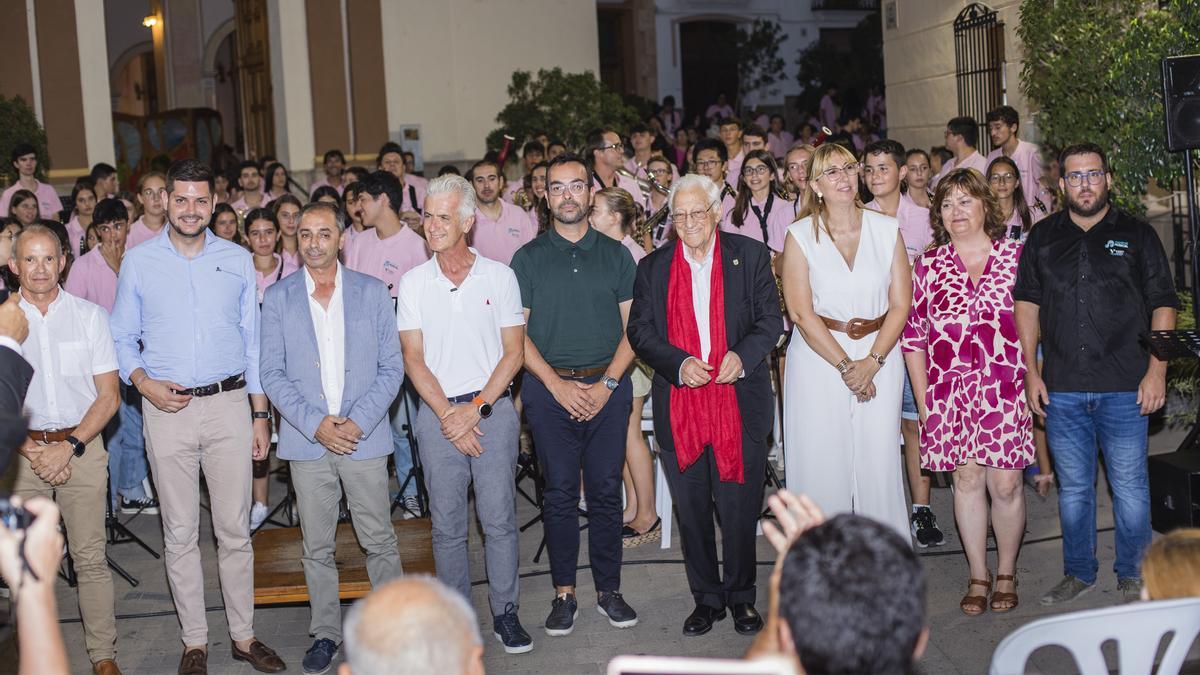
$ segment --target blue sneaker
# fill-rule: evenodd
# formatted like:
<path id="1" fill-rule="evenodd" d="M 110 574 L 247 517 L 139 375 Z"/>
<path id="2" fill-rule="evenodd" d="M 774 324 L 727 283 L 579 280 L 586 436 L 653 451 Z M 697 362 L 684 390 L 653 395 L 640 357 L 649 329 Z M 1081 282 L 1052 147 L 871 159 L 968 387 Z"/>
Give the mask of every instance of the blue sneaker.
<path id="1" fill-rule="evenodd" d="M 516 606 L 512 603 L 508 603 L 503 614 L 494 616 L 494 636 L 504 645 L 505 653 L 516 654 L 526 653 L 532 650 L 533 646 L 531 637 L 522 627 L 516 612 Z"/>
<path id="2" fill-rule="evenodd" d="M 331 667 L 333 658 L 339 649 L 339 645 L 328 639 L 323 638 L 315 641 L 312 646 L 308 649 L 302 662 L 303 672 L 307 675 L 320 675 L 327 672 Z"/>

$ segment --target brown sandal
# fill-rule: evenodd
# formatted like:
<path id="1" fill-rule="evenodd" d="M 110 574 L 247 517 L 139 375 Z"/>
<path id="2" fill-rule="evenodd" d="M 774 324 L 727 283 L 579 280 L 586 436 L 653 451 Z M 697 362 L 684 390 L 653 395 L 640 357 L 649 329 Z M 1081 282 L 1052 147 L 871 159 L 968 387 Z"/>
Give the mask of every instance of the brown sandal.
<path id="1" fill-rule="evenodd" d="M 968 594 L 963 597 L 960 601 L 960 608 L 963 613 L 969 616 L 976 616 L 985 612 L 987 608 L 988 598 L 992 586 L 991 573 L 989 572 L 987 580 L 969 579 L 968 586 Z M 984 595 L 970 595 L 971 586 L 982 586 L 987 589 Z"/>
<path id="2" fill-rule="evenodd" d="M 998 581 L 1011 581 L 1013 584 L 1014 592 L 1003 592 L 997 591 L 992 594 L 990 606 L 993 612 L 1001 613 L 1013 610 L 1018 606 L 1019 602 L 1018 594 L 1015 592 L 1018 582 L 1015 575 L 1009 575 L 997 574 L 995 578 Z"/>

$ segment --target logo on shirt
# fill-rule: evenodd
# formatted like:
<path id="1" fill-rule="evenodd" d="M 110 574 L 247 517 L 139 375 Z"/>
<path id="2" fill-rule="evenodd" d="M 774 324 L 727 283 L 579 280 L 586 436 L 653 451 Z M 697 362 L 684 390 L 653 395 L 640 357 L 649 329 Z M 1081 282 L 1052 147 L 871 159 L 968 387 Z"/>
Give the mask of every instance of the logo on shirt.
<path id="1" fill-rule="evenodd" d="M 1109 240 L 1105 243 L 1104 247 L 1111 256 L 1120 257 L 1125 255 L 1129 247 L 1129 242 L 1121 240 Z"/>
<path id="2" fill-rule="evenodd" d="M 486 299 L 485 301 L 485 305 L 488 306 L 490 306 L 490 299 Z"/>

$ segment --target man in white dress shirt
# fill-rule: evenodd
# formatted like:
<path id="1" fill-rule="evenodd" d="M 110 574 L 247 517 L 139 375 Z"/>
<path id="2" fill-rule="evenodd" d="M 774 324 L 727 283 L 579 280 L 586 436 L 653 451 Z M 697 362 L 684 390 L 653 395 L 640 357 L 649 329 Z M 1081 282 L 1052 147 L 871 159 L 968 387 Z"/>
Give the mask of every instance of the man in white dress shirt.
<path id="1" fill-rule="evenodd" d="M 119 673 L 115 660 L 116 630 L 113 583 L 106 563 L 105 514 L 107 456 L 100 434 L 116 411 L 119 403 L 117 360 L 106 313 L 99 306 L 64 292 L 57 284 L 66 261 L 56 234 L 42 225 L 31 225 L 17 237 L 9 266 L 21 281 L 20 305 L 29 323 L 29 335 L 23 346 L 24 357 L 35 370 L 24 404 L 30 427 L 28 439 L 8 470 L 13 479 L 12 493 L 24 499 L 42 495 L 56 500 L 62 514 L 78 580 L 78 590 L 85 645 L 95 673 Z"/>

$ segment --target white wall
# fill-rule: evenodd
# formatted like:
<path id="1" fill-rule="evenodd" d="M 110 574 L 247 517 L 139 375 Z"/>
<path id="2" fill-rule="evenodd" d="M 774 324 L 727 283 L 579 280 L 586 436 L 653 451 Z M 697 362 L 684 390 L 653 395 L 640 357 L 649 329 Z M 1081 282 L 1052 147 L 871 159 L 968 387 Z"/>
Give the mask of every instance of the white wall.
<path id="1" fill-rule="evenodd" d="M 485 135 L 497 126 L 495 116 L 508 101 L 506 90 L 514 70 L 560 67 L 566 72 L 599 71 L 596 8 L 593 0 L 441 0 L 434 2 L 415 0 L 384 0 L 381 4 L 381 26 L 384 35 L 385 79 L 389 134 L 397 132 L 402 125 L 421 124 L 424 159 L 429 162 L 479 158 L 485 153 Z"/>
<path id="2" fill-rule="evenodd" d="M 107 50 L 106 32 L 93 29 L 105 21 L 105 8 L 102 0 L 75 0 L 76 27 L 80 65 L 80 83 L 82 96 L 86 150 L 89 166 L 101 162 L 115 165 L 115 159 Z"/>
<path id="3" fill-rule="evenodd" d="M 284 166 L 309 167 L 315 150 L 307 29 L 304 0 L 268 0 L 268 16 L 273 108 L 275 123 L 275 153 Z M 227 120 L 226 124 L 231 130 L 233 125 Z"/>

